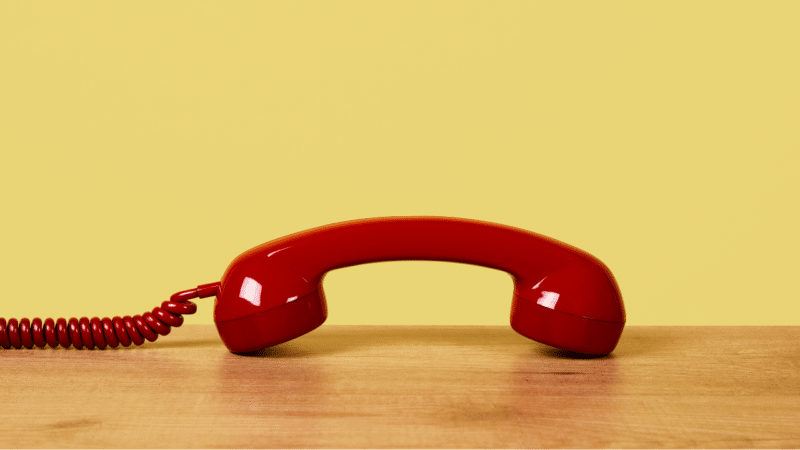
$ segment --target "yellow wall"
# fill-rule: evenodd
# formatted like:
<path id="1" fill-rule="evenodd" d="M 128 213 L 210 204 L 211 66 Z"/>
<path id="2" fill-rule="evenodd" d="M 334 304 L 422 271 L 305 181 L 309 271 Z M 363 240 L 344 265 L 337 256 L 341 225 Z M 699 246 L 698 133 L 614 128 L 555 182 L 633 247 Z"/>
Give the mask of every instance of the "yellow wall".
<path id="1" fill-rule="evenodd" d="M 218 280 L 231 259 L 250 247 L 298 230 L 349 219 L 389 215 L 444 215 L 487 220 L 529 229 L 581 247 L 608 263 L 621 285 L 630 325 L 767 324 L 799 325 L 800 225 L 800 2 L 723 1 L 715 2 L 511 2 L 477 1 L 4 3 L 0 7 L 0 195 L 2 199 L 1 316 L 131 315 L 148 310 L 175 291 Z M 333 271 L 326 280 L 331 324 L 507 324 L 512 281 L 499 271 L 447 263 L 395 262 Z M 211 301 L 204 301 L 192 323 L 211 323 Z"/>

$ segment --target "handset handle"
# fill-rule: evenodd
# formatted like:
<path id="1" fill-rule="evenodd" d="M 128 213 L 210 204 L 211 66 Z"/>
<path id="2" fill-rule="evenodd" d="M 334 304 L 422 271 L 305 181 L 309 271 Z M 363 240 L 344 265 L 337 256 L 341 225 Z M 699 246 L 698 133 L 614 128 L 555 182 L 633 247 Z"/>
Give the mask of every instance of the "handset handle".
<path id="1" fill-rule="evenodd" d="M 432 217 L 400 217 L 357 220 L 314 229 L 274 241 L 266 248 L 289 247 L 283 257 L 298 270 L 315 278 L 333 269 L 374 262 L 408 260 L 444 261 L 477 265 L 501 270 L 510 274 L 518 283 L 535 282 L 555 269 L 570 263 L 577 255 L 574 250 L 549 238 L 527 231 L 506 226 L 473 220 Z"/>
<path id="2" fill-rule="evenodd" d="M 387 217 L 343 222 L 307 230 L 265 243 L 242 254 L 233 261 L 223 276 L 215 310 L 215 322 L 219 323 L 241 319 L 281 307 L 309 296 L 324 298 L 321 281 L 329 270 L 373 262 L 405 260 L 445 261 L 478 265 L 505 271 L 513 277 L 515 289 L 515 304 L 519 299 L 535 306 L 586 319 L 616 323 L 625 323 L 625 314 L 618 286 L 607 267 L 588 253 L 545 236 L 517 228 L 483 221 L 441 217 Z"/>

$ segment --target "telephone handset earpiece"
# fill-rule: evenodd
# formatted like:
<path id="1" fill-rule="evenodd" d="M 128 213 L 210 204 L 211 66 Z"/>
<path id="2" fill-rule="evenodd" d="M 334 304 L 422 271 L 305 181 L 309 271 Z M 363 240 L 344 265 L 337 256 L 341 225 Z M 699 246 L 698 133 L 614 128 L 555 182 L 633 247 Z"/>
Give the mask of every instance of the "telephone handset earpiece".
<path id="1" fill-rule="evenodd" d="M 7 348 L 57 346 L 83 348 L 126 346 L 151 341 L 183 323 L 182 315 L 195 313 L 196 307 L 189 299 L 215 296 L 214 320 L 222 340 L 230 351 L 240 353 L 258 350 L 294 339 L 320 326 L 328 315 L 322 284 L 325 273 L 334 269 L 372 262 L 403 260 L 425 260 L 459 262 L 504 270 L 512 276 L 515 286 L 511 312 L 511 327 L 520 334 L 551 346 L 578 353 L 600 355 L 610 353 L 616 346 L 625 324 L 625 313 L 619 288 L 607 267 L 591 255 L 561 242 L 521 229 L 475 220 L 435 217 L 387 217 L 337 223 L 297 233 L 262 244 L 239 255 L 226 270 L 221 281 L 174 294 L 168 302 L 150 312 L 132 317 L 32 320 L 0 319 L 0 346 Z"/>

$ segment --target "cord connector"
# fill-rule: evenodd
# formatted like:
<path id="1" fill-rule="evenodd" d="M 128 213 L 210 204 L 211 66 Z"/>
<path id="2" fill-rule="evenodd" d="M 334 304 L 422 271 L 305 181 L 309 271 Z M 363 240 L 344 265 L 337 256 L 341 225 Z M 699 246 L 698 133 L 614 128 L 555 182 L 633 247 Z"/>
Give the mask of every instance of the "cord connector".
<path id="1" fill-rule="evenodd" d="M 197 298 L 203 298 L 215 296 L 219 293 L 220 282 L 216 282 L 200 285 L 196 288 L 179 292 L 174 294 L 170 297 L 170 301 L 177 302 L 184 302 L 190 299 Z"/>

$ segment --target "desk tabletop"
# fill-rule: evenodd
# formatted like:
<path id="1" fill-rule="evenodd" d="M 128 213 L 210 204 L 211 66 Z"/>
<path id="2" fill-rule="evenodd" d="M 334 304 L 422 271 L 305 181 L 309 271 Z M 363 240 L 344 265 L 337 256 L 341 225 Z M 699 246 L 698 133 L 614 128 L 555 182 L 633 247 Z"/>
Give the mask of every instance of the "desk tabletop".
<path id="1" fill-rule="evenodd" d="M 628 327 L 612 356 L 580 360 L 516 334 L 510 327 L 462 326 L 324 326 L 298 339 L 249 356 L 232 355 L 224 348 L 213 325 L 187 325 L 140 348 L 105 350 L 0 350 L 0 447 L 418 447 L 800 447 L 800 327 Z"/>

